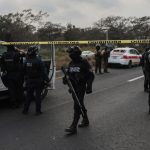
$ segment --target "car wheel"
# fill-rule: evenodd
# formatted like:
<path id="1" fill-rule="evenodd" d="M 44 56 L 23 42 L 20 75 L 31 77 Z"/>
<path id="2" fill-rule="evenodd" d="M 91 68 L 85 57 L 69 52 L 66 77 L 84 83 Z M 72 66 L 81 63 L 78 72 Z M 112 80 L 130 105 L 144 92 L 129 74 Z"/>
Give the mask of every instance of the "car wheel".
<path id="1" fill-rule="evenodd" d="M 132 61 L 130 60 L 128 64 L 128 68 L 131 68 L 132 66 Z"/>

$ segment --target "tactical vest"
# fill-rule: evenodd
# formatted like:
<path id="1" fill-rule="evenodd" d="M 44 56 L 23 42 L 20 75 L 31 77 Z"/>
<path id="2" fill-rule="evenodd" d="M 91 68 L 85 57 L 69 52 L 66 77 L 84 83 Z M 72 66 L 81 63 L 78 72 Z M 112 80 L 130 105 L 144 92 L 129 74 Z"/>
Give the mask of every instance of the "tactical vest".
<path id="1" fill-rule="evenodd" d="M 8 73 L 13 72 L 19 72 L 20 70 L 21 63 L 20 60 L 19 54 L 16 52 L 12 51 L 10 52 L 5 52 L 2 56 L 3 60 L 2 64 L 3 70 L 7 71 Z"/>
<path id="2" fill-rule="evenodd" d="M 86 83 L 86 79 L 87 69 L 88 66 L 87 65 L 86 60 L 81 59 L 78 63 L 71 62 L 69 65 L 68 71 L 70 79 L 73 83 L 76 82 L 78 84 Z"/>
<path id="3" fill-rule="evenodd" d="M 100 51 L 96 51 L 95 56 L 96 61 L 100 61 L 102 56 L 101 55 L 101 51 L 99 50 Z"/>
<path id="4" fill-rule="evenodd" d="M 25 66 L 26 66 L 26 76 L 31 79 L 34 78 L 38 78 L 42 77 L 41 65 L 41 61 L 37 58 L 32 58 L 34 59 L 27 59 Z"/>
<path id="5" fill-rule="evenodd" d="M 150 56 L 149 58 L 150 52 L 149 51 L 145 53 L 144 59 L 144 63 L 146 71 L 150 73 Z"/>

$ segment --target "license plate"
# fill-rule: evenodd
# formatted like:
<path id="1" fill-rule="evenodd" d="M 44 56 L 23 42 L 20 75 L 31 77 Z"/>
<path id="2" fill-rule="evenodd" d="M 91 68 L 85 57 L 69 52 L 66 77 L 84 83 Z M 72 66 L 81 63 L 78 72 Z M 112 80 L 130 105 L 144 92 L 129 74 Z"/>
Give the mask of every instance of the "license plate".
<path id="1" fill-rule="evenodd" d="M 113 59 L 117 59 L 117 56 L 112 56 Z"/>

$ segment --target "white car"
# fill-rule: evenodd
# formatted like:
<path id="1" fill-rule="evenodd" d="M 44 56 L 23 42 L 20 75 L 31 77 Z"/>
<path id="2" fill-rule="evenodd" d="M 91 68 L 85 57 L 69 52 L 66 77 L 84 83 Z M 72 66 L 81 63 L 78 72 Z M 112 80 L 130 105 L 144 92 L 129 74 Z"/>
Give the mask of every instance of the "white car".
<path id="1" fill-rule="evenodd" d="M 94 56 L 96 54 L 94 52 L 90 51 L 82 51 L 81 57 L 84 58 L 90 58 Z"/>
<path id="2" fill-rule="evenodd" d="M 135 65 L 139 65 L 140 63 L 141 58 L 141 54 L 134 48 L 131 48 L 128 47 L 124 48 L 117 48 L 113 49 L 110 53 L 110 58 L 109 56 L 108 63 L 111 64 L 116 64 L 128 66 L 130 68 Z"/>

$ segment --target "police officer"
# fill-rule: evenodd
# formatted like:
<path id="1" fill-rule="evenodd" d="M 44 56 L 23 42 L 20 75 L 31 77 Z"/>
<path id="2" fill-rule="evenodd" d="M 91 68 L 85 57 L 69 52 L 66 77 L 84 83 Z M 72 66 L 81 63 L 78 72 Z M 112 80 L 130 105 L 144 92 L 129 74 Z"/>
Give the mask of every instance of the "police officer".
<path id="1" fill-rule="evenodd" d="M 81 51 L 80 47 L 76 46 L 73 46 L 69 48 L 68 52 L 71 59 L 71 61 L 68 66 L 68 72 L 69 78 L 71 82 L 79 100 L 81 105 L 82 105 L 82 109 L 84 114 L 84 116 L 81 123 L 78 125 L 78 122 L 80 118 L 81 112 L 79 105 L 75 99 L 75 98 L 72 94 L 72 96 L 74 100 L 74 114 L 72 123 L 68 129 L 64 130 L 70 134 L 73 134 L 77 132 L 77 124 L 78 126 L 79 127 L 87 127 L 89 124 L 89 120 L 87 115 L 87 111 L 84 104 L 84 99 L 85 91 L 87 94 L 92 92 L 92 83 L 94 79 L 94 75 L 91 69 L 91 67 L 87 60 L 86 59 L 82 59 L 81 55 Z M 64 82 L 63 82 L 65 85 L 65 78 L 63 78 Z"/>
<path id="2" fill-rule="evenodd" d="M 15 108 L 19 107 L 20 103 L 22 102 L 24 98 L 23 93 L 23 84 L 24 80 L 23 75 L 23 56 L 13 45 L 7 45 L 7 52 L 5 52 L 2 54 L 1 61 L 2 80 L 4 83 L 4 84 L 8 89 L 10 96 L 10 106 L 11 108 Z"/>
<path id="3" fill-rule="evenodd" d="M 145 49 L 145 51 L 142 55 L 141 62 L 140 61 L 141 64 L 144 76 L 144 91 L 147 92 L 148 92 L 149 88 L 148 75 L 147 77 L 146 66 L 146 57 L 148 50 L 150 50 L 149 46 L 148 48 Z"/>
<path id="4" fill-rule="evenodd" d="M 34 95 L 35 96 L 36 108 L 36 115 L 38 115 L 42 114 L 41 109 L 41 97 L 42 87 L 43 82 L 49 82 L 49 80 L 44 64 L 41 60 L 37 55 L 38 47 L 36 46 L 32 46 L 28 48 L 26 61 L 24 65 L 24 71 L 26 84 L 27 90 L 27 99 L 25 100 L 24 109 L 22 113 L 25 114 L 27 114 L 29 109 L 30 104 L 33 99 Z"/>
<path id="5" fill-rule="evenodd" d="M 108 51 L 108 47 L 106 45 L 104 49 L 102 52 L 103 58 L 104 72 L 105 73 L 109 73 L 108 70 L 108 59 L 110 56 L 110 52 Z"/>
<path id="6" fill-rule="evenodd" d="M 95 59 L 95 72 L 96 74 L 98 70 L 100 75 L 101 74 L 102 74 L 101 70 L 102 58 L 100 47 L 99 43 L 97 46 L 96 44 L 96 48 Z"/>
<path id="7" fill-rule="evenodd" d="M 147 52 L 145 54 L 145 59 L 144 57 L 145 64 L 144 65 L 146 77 L 148 80 L 148 85 L 150 85 L 150 49 L 147 49 Z M 149 94 L 148 98 L 149 110 L 149 115 L 150 113 L 150 90 L 148 90 Z"/>

